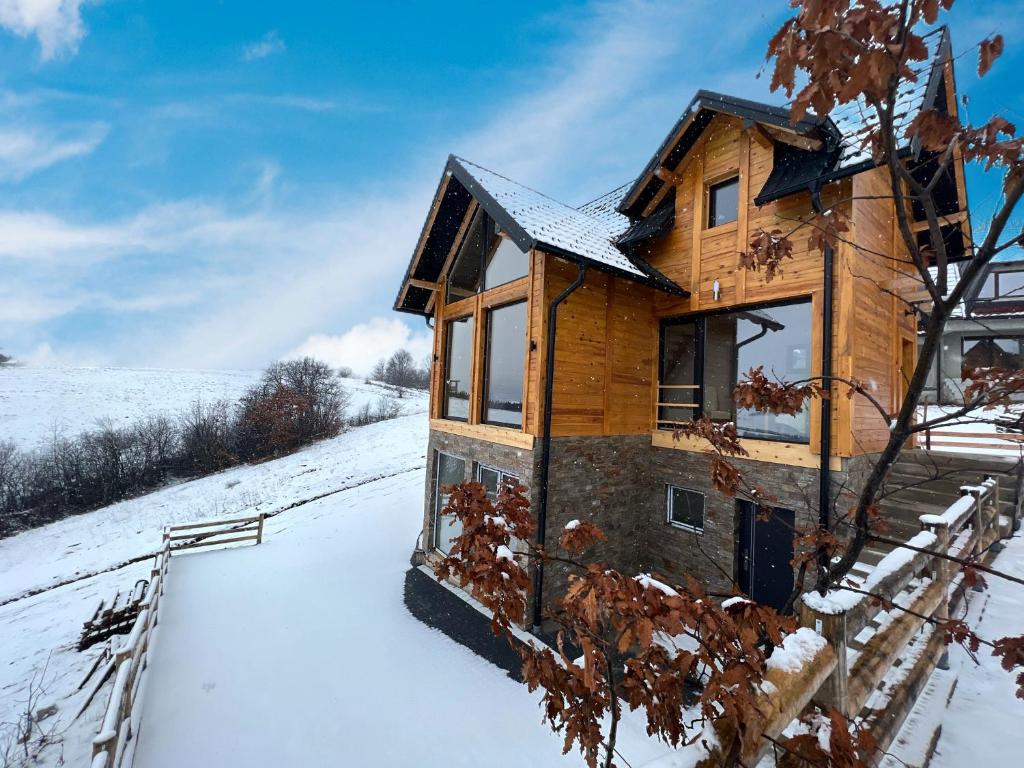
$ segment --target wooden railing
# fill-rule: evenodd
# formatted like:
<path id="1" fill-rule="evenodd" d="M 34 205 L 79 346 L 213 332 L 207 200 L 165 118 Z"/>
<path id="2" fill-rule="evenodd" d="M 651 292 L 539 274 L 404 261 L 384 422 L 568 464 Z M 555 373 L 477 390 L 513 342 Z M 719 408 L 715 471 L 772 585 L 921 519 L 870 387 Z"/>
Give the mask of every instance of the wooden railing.
<path id="1" fill-rule="evenodd" d="M 654 421 L 657 428 L 667 427 L 683 423 L 687 420 L 667 419 L 661 419 L 661 408 L 675 408 L 686 409 L 692 412 L 699 407 L 698 403 L 692 401 L 696 400 L 699 385 L 692 385 L 664 384 L 658 383 L 654 409 Z M 693 394 L 689 402 L 665 402 L 667 393 L 681 391 Z"/>
<path id="2" fill-rule="evenodd" d="M 999 479 L 987 478 L 979 485 L 962 487 L 962 496 L 941 515 L 920 515 L 922 531 L 906 542 L 912 548 L 898 547 L 885 556 L 860 584 L 852 583 L 823 597 L 814 592 L 802 596 L 801 622 L 825 638 L 835 653 L 838 664 L 813 699 L 822 706 L 835 708 L 849 717 L 861 716 L 883 747 L 891 740 L 913 702 L 909 699 L 935 667 L 944 647 L 941 632 L 935 630 L 931 620 L 946 619 L 962 597 L 962 577 L 952 561 L 932 554 L 936 552 L 959 558 L 972 556 L 980 560 L 1001 534 L 999 524 Z M 887 608 L 890 614 L 871 631 L 872 621 Z M 888 693 L 872 698 L 888 675 Z M 857 637 L 862 647 L 850 655 L 848 646 Z M 907 646 L 911 641 L 922 644 L 910 655 Z M 875 598 L 878 594 L 891 602 L 890 606 Z M 891 677 L 892 673 L 902 677 L 898 685 Z"/>
<path id="3" fill-rule="evenodd" d="M 134 706 L 137 700 L 143 671 L 146 667 L 152 633 L 158 621 L 158 609 L 164 586 L 171 550 L 169 539 L 165 535 L 161 549 L 156 555 L 149 585 L 133 628 L 114 653 L 115 677 L 109 701 L 103 717 L 99 733 L 93 740 L 92 768 L 112 768 L 122 766 L 131 739 L 138 726 L 139 709 Z"/>
<path id="4" fill-rule="evenodd" d="M 143 673 L 147 666 L 152 633 L 158 622 L 158 610 L 172 553 L 194 548 L 220 546 L 252 541 L 256 544 L 262 543 L 265 515 L 251 517 L 183 524 L 163 528 L 161 548 L 155 556 L 150 582 L 131 630 L 115 651 L 113 662 L 116 670 L 110 698 L 102 720 L 98 735 L 94 738 L 91 768 L 126 768 L 131 765 L 133 735 L 137 732 L 142 709 L 137 705 Z"/>
<path id="5" fill-rule="evenodd" d="M 252 541 L 256 544 L 260 544 L 262 539 L 265 514 L 255 516 L 214 521 L 207 521 L 170 526 L 164 529 L 164 537 L 170 544 L 171 552 L 202 547 L 222 546 L 228 544 L 234 544 Z"/>

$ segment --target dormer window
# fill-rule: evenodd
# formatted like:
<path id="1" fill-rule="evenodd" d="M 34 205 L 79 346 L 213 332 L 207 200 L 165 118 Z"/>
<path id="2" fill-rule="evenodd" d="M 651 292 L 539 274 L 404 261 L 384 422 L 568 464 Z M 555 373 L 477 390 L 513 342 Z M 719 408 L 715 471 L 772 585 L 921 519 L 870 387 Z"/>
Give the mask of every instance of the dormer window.
<path id="1" fill-rule="evenodd" d="M 739 189 L 739 176 L 711 185 L 708 190 L 708 211 L 707 228 L 714 228 L 737 220 L 739 205 L 738 195 Z"/>

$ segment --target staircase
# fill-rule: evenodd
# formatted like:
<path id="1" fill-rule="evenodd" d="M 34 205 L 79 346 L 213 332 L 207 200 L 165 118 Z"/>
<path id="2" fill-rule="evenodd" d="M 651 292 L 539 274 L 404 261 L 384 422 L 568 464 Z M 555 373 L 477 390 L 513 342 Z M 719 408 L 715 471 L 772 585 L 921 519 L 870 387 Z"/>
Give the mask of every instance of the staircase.
<path id="1" fill-rule="evenodd" d="M 986 476 L 998 477 L 1000 486 L 1000 514 L 1013 517 L 1017 470 L 1017 460 L 993 456 L 969 455 L 919 449 L 908 449 L 903 452 L 890 473 L 883 490 L 884 497 L 879 505 L 882 516 L 889 524 L 888 533 L 879 533 L 889 538 L 905 541 L 922 529 L 918 517 L 923 514 L 942 514 L 960 495 L 960 487 L 964 485 L 977 485 Z M 861 555 L 861 560 L 870 566 L 875 564 L 893 547 L 873 542 Z"/>

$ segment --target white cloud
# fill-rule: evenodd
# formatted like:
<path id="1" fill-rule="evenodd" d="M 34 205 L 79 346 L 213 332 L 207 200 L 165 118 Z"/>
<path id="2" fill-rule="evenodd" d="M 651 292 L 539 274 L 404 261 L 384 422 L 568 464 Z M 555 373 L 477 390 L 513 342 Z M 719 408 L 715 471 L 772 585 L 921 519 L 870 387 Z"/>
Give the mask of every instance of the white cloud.
<path id="1" fill-rule="evenodd" d="M 86 31 L 80 13 L 83 0 L 0 0 L 0 25 L 19 37 L 35 36 L 39 42 L 42 60 L 48 60 L 62 53 L 74 54 Z"/>
<path id="2" fill-rule="evenodd" d="M 58 132 L 46 128 L 0 126 L 0 182 L 18 181 L 65 160 L 90 154 L 102 143 L 110 130 L 106 123 L 94 123 L 77 129 Z"/>
<path id="3" fill-rule="evenodd" d="M 284 52 L 286 49 L 285 43 L 281 40 L 276 31 L 271 31 L 267 33 L 258 41 L 245 45 L 243 49 L 242 56 L 243 60 L 250 61 L 262 59 L 272 55 Z"/>
<path id="4" fill-rule="evenodd" d="M 340 335 L 313 334 L 307 340 L 287 354 L 285 358 L 311 356 L 335 367 L 348 366 L 358 375 L 367 375 L 379 360 L 389 358 L 396 350 L 407 349 L 418 363 L 432 352 L 432 335 L 425 331 L 413 333 L 408 326 L 397 318 L 374 317 L 367 322 L 356 324 Z"/>
<path id="5" fill-rule="evenodd" d="M 380 186 L 344 188 L 345 199 L 318 191 L 316 201 L 289 208 L 277 200 L 276 168 L 269 164 L 241 203 L 197 198 L 154 204 L 122 218 L 84 222 L 42 210 L 0 209 L 0 269 L 12 295 L 37 296 L 50 312 L 98 305 L 97 292 L 107 297 L 105 310 L 144 311 L 149 304 L 132 296 L 188 295 L 188 302 L 150 325 L 127 315 L 116 336 L 104 337 L 104 349 L 119 362 L 167 367 L 257 367 L 287 351 L 309 353 L 364 371 L 403 344 L 418 358 L 430 348 L 426 329 L 412 331 L 398 318 L 384 318 L 421 227 L 446 154 L 453 149 L 509 175 L 571 201 L 602 192 L 637 172 L 697 87 L 717 85 L 703 80 L 705 47 L 692 43 L 710 37 L 720 23 L 707 13 L 710 3 L 651 3 L 638 1 L 600 4 L 590 19 L 566 25 L 579 35 L 560 49 L 554 62 L 527 82 L 509 83 L 505 100 L 478 126 L 467 128 L 461 139 L 446 135 L 436 145 L 420 144 L 414 156 L 395 159 L 401 173 L 382 168 Z M 135 262 L 158 263 L 164 268 L 133 277 L 129 287 L 104 284 L 105 275 L 130 273 Z M 23 348 L 38 340 L 39 329 L 28 322 L 17 325 Z M 359 323 L 337 337 L 324 331 Z M 733 70 L 715 72 L 718 79 Z"/>

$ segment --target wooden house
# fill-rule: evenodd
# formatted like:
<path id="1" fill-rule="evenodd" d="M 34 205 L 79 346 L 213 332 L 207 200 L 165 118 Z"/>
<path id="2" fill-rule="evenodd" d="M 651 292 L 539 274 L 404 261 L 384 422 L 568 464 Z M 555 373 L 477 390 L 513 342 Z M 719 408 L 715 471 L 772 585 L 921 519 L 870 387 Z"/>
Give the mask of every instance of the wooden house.
<path id="1" fill-rule="evenodd" d="M 473 478 L 496 490 L 506 477 L 527 485 L 543 539 L 551 541 L 571 519 L 591 519 L 609 535 L 598 555 L 611 565 L 631 572 L 654 571 L 675 578 L 693 574 L 712 588 L 727 590 L 733 581 L 760 602 L 779 602 L 792 586 L 793 525 L 836 515 L 835 492 L 846 478 L 864 469 L 887 438 L 887 425 L 871 407 L 843 396 L 811 402 L 795 418 L 738 411 L 731 394 L 739 376 L 756 365 L 787 381 L 833 373 L 867 382 L 880 403 L 894 407 L 916 353 L 915 320 L 893 293 L 912 291 L 885 176 L 862 145 L 866 111 L 854 104 L 826 117 L 810 116 L 792 125 L 788 109 L 703 91 L 697 93 L 637 179 L 584 205 L 569 206 L 459 157 L 449 157 L 394 308 L 432 319 L 434 331 L 429 450 L 421 548 L 426 558 L 445 551 L 456 529 L 438 517 L 445 485 Z M 673 424 L 700 415 L 735 422 L 750 457 L 737 463 L 779 500 L 772 522 L 758 521 L 754 504 L 713 491 L 705 444 L 673 438 Z M 847 242 L 827 251 L 809 250 L 803 233 L 780 278 L 738 269 L 738 254 L 757 230 L 787 229 L 822 206 L 840 208 L 851 222 Z M 922 108 L 957 109 L 948 34 L 940 29 L 928 36 L 931 58 L 900 96 L 904 125 Z M 969 231 L 962 167 L 958 162 L 941 184 L 950 247 L 966 256 Z M 559 574 L 538 574 L 537 610 L 558 586 Z M 935 160 L 908 143 L 906 161 L 924 169 Z"/>

